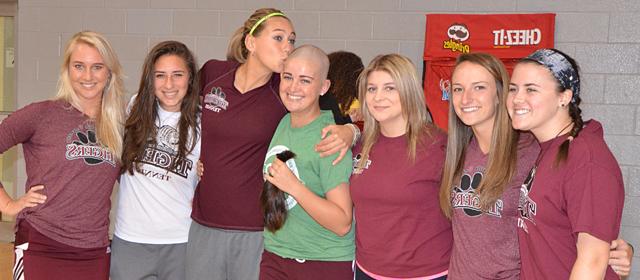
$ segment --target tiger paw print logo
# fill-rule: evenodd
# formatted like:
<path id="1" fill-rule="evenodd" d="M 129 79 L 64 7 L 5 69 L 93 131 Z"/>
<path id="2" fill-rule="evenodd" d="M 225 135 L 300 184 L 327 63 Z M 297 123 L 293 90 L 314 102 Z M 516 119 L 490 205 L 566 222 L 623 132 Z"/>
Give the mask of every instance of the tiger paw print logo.
<path id="1" fill-rule="evenodd" d="M 220 87 L 213 87 L 210 92 L 205 95 L 204 100 L 204 108 L 215 112 L 219 112 L 222 110 L 227 110 L 229 103 L 226 99 L 226 95 Z"/>
<path id="2" fill-rule="evenodd" d="M 74 144 L 82 146 L 97 146 L 97 139 L 95 134 L 96 133 L 90 130 L 85 134 L 81 132 L 77 132 L 76 135 L 78 139 L 79 140 L 73 141 Z M 103 161 L 102 160 L 94 158 L 89 158 L 87 157 L 83 159 L 87 164 L 92 165 L 98 164 Z"/>
<path id="3" fill-rule="evenodd" d="M 115 161 L 110 151 L 99 144 L 94 130 L 89 130 L 84 131 L 77 129 L 69 135 L 67 139 L 72 139 L 72 135 L 75 135 L 75 139 L 71 140 L 71 143 L 66 145 L 66 151 L 65 155 L 66 159 L 71 160 L 81 159 L 88 165 L 97 165 L 105 162 L 115 167 Z"/>
<path id="4" fill-rule="evenodd" d="M 482 172 L 477 172 L 472 175 L 465 174 L 461 177 L 460 186 L 454 188 L 452 192 L 452 208 L 462 208 L 465 214 L 469 216 L 477 216 L 481 214 L 479 197 L 477 195 L 475 191 L 479 186 L 483 176 Z"/>

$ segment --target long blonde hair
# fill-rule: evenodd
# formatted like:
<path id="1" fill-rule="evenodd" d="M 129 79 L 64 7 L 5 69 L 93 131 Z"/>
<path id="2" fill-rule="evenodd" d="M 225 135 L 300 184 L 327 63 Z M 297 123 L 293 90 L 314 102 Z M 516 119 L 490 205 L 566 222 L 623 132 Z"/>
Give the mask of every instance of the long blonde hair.
<path id="1" fill-rule="evenodd" d="M 493 127 L 487 166 L 482 180 L 476 191 L 480 199 L 481 210 L 488 210 L 502 195 L 506 186 L 514 175 L 516 168 L 518 141 L 518 133 L 512 129 L 511 122 L 506 107 L 509 84 L 509 78 L 508 73 L 501 61 L 492 55 L 481 53 L 462 54 L 457 58 L 456 67 L 465 62 L 481 66 L 489 72 L 495 80 L 496 86 L 498 101 Z M 440 190 L 440 205 L 445 215 L 450 218 L 452 214 L 451 193 L 455 183 L 459 182 L 465 159 L 465 153 L 473 135 L 472 129 L 461 121 L 456 114 L 452 105 L 450 105 L 448 119 L 448 142 L 442 182 Z"/>
<path id="2" fill-rule="evenodd" d="M 79 99 L 73 89 L 71 83 L 68 70 L 70 62 L 70 57 L 78 44 L 85 44 L 95 48 L 101 55 L 110 74 L 108 81 L 103 91 L 101 106 L 100 111 L 96 119 L 96 134 L 99 142 L 110 150 L 116 160 L 120 161 L 122 149 L 124 114 L 124 99 L 125 91 L 122 79 L 122 69 L 116 54 L 112 47 L 108 42 L 101 34 L 90 31 L 83 31 L 75 34 L 67 43 L 64 54 L 57 86 L 56 100 L 63 100 L 69 103 L 76 108 L 81 108 Z"/>
<path id="3" fill-rule="evenodd" d="M 407 140 L 407 151 L 409 159 L 415 161 L 417 147 L 424 132 L 429 132 L 435 128 L 428 120 L 428 114 L 426 108 L 424 95 L 416 69 L 412 62 L 407 58 L 398 54 L 388 54 L 386 55 L 380 55 L 374 58 L 367 67 L 363 70 L 358 79 L 358 97 L 362 104 L 361 109 L 364 120 L 363 141 L 361 154 L 362 158 L 358 163 L 358 168 L 363 168 L 367 162 L 369 154 L 373 146 L 376 142 L 380 133 L 380 125 L 368 110 L 366 98 L 367 90 L 367 80 L 370 74 L 375 71 L 383 71 L 390 75 L 394 82 L 399 93 L 402 113 L 407 121 L 407 130 L 405 136 Z"/>
<path id="4" fill-rule="evenodd" d="M 246 37 L 257 22 L 267 15 L 274 13 L 283 13 L 280 10 L 272 8 L 262 8 L 257 10 L 235 31 L 230 40 L 227 51 L 227 59 L 236 61 L 240 63 L 245 63 L 249 52 L 245 45 L 245 39 Z M 253 32 L 253 36 L 257 36 L 264 28 L 267 22 L 263 22 L 256 26 Z M 291 21 L 286 16 L 280 15 L 275 15 L 275 17 L 281 17 Z"/>

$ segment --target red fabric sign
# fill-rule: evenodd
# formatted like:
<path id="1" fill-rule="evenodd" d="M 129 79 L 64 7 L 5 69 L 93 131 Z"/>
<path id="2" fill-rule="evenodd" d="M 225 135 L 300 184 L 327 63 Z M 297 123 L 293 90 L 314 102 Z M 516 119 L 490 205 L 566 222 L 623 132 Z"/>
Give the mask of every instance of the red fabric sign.
<path id="1" fill-rule="evenodd" d="M 448 98 L 451 73 L 457 56 L 463 53 L 478 52 L 489 53 L 496 56 L 502 60 L 508 68 L 512 68 L 514 63 L 519 59 L 541 48 L 553 48 L 554 42 L 555 14 L 502 14 L 480 15 L 446 14 L 427 14 L 424 55 L 425 65 L 425 76 L 424 87 L 427 104 L 436 125 L 447 130 Z"/>

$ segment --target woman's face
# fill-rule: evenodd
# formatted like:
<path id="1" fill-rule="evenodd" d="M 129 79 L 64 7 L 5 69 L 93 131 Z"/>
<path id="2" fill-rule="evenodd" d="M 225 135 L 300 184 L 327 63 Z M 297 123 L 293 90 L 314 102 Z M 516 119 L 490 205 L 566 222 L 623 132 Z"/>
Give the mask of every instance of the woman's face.
<path id="1" fill-rule="evenodd" d="M 245 43 L 249 52 L 249 56 L 254 56 L 260 63 L 273 72 L 280 73 L 283 68 L 284 61 L 292 50 L 293 51 L 296 35 L 290 21 L 282 17 L 272 17 L 262 23 L 264 26 L 261 32 L 256 37 L 248 36 Z"/>
<path id="2" fill-rule="evenodd" d="M 159 102 L 160 106 L 166 111 L 175 112 L 179 112 L 181 107 L 182 102 L 187 93 L 189 82 L 189 72 L 185 62 L 182 58 L 176 55 L 168 54 L 170 55 L 164 55 L 157 59 L 154 65 L 154 72 L 152 73 L 154 78 L 154 93 Z"/>
<path id="3" fill-rule="evenodd" d="M 82 104 L 100 104 L 104 89 L 109 79 L 110 72 L 104 62 L 103 58 L 96 48 L 84 43 L 77 43 L 71 54 L 68 66 L 69 79 L 74 92 Z"/>
<path id="4" fill-rule="evenodd" d="M 291 113 L 295 113 L 299 115 L 314 116 L 320 113 L 320 109 L 318 103 L 319 96 L 325 93 L 328 89 L 330 83 L 325 79 L 321 79 L 321 66 L 317 64 L 315 60 L 299 57 L 292 57 L 285 62 L 284 70 L 281 75 L 281 80 L 279 88 L 280 97 L 285 106 Z"/>
<path id="5" fill-rule="evenodd" d="M 552 139 L 558 131 L 557 127 L 566 125 L 564 118 L 568 117 L 568 112 L 560 105 L 564 104 L 567 105 L 570 100 L 570 95 L 567 101 L 567 95 L 557 93 L 557 82 L 550 71 L 544 66 L 528 62 L 524 62 L 517 65 L 514 69 L 510 83 L 507 104 L 509 115 L 511 116 L 514 129 L 526 131 L 530 131 L 540 140 Z"/>
<path id="6" fill-rule="evenodd" d="M 387 127 L 391 129 L 396 129 L 406 127 L 407 122 L 402 112 L 400 94 L 392 77 L 386 71 L 373 71 L 368 74 L 366 81 L 366 93 L 365 98 L 367 105 L 367 109 L 374 119 L 379 122 L 382 128 Z"/>
<path id="7" fill-rule="evenodd" d="M 489 132 L 493 130 L 493 125 L 499 102 L 497 94 L 497 88 L 495 79 L 487 69 L 480 65 L 466 61 L 459 64 L 454 70 L 451 81 L 451 103 L 457 116 L 463 123 L 472 128 L 474 132 L 482 131 Z"/>

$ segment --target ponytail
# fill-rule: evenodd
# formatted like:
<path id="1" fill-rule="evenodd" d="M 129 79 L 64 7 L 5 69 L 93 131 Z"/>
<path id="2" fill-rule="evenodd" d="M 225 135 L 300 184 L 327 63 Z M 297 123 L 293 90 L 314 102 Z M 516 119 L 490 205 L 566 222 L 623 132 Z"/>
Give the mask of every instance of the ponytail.
<path id="1" fill-rule="evenodd" d="M 558 166 L 562 163 L 565 162 L 568 157 L 569 145 L 572 140 L 578 136 L 583 127 L 584 123 L 581 114 L 582 112 L 579 106 L 581 99 L 579 96 L 574 96 L 574 99 L 568 105 L 569 114 L 571 118 L 573 123 L 573 127 L 569 134 L 569 137 L 563 142 L 559 148 L 554 164 L 554 166 Z"/>
<path id="2" fill-rule="evenodd" d="M 245 38 L 253 31 L 252 35 L 255 36 L 259 35 L 265 25 L 264 22 L 268 17 L 275 16 L 282 17 L 288 20 L 288 19 L 280 10 L 272 8 L 262 8 L 255 11 L 233 34 L 230 40 L 227 50 L 227 60 L 234 60 L 240 63 L 245 63 L 249 52 L 245 44 Z"/>
<path id="3" fill-rule="evenodd" d="M 234 60 L 240 63 L 245 63 L 248 53 L 248 51 L 245 45 L 244 40 L 246 36 L 245 30 L 246 28 L 244 26 L 237 29 L 232 36 L 230 40 L 226 55 L 228 60 Z"/>

